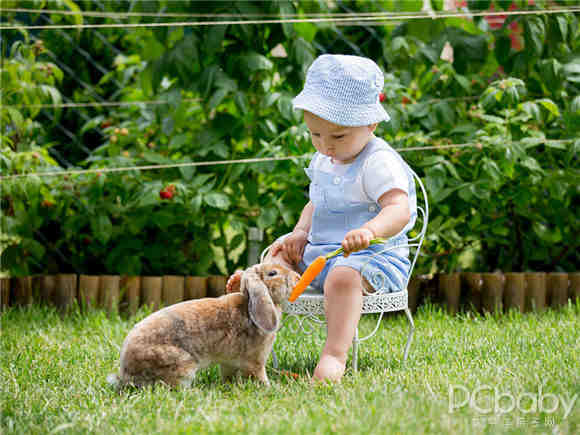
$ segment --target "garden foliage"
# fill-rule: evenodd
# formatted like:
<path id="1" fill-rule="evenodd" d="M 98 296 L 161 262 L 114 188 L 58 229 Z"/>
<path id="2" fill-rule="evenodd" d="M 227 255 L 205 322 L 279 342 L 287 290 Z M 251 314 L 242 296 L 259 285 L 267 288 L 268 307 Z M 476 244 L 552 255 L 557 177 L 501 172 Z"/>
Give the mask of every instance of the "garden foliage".
<path id="1" fill-rule="evenodd" d="M 292 111 L 291 98 L 300 90 L 308 64 L 321 52 L 364 55 L 375 59 L 386 72 L 385 106 L 393 118 L 376 132 L 392 144 L 422 177 L 429 193 L 431 219 L 420 269 L 424 272 L 463 270 L 578 270 L 578 213 L 580 106 L 580 35 L 577 13 L 556 14 L 508 16 L 500 26 L 490 26 L 486 17 L 409 20 L 395 26 L 338 26 L 332 23 L 252 24 L 188 27 L 102 29 L 101 33 L 51 30 L 10 33 L 2 67 L 2 175 L 72 169 L 93 169 L 269 157 L 296 156 L 291 160 L 263 163 L 219 165 L 7 179 L 1 181 L 2 268 L 15 275 L 53 272 L 200 275 L 230 272 L 245 265 L 248 227 L 264 229 L 267 243 L 291 229 L 305 203 L 307 180 L 303 170 L 313 149 L 299 113 Z M 331 9 L 326 2 L 142 2 L 134 2 L 133 12 L 176 12 L 264 14 L 302 14 L 318 12 L 401 10 L 402 2 L 340 2 Z M 164 104 L 138 104 L 70 110 L 30 106 L 60 102 L 160 101 Z M 73 38 L 76 46 L 107 63 L 112 70 L 104 73 L 71 52 L 64 38 Z M 51 61 L 50 51 L 93 88 L 81 87 Z M 506 9 L 511 2 L 467 2 L 464 10 Z M 62 23 L 120 21 L 113 18 L 94 19 L 53 14 L 51 18 Z M 67 2 L 61 7 L 95 9 L 98 2 Z M 105 2 L 106 11 L 127 11 L 128 3 Z M 516 8 L 542 9 L 547 3 L 539 0 L 532 5 L 516 0 Z M 12 23 L 39 18 L 6 13 Z M 158 22 L 158 17 L 132 17 L 129 22 Z M 76 133 L 74 138 L 63 136 L 59 124 Z M 426 145 L 437 149 L 412 150 Z M 448 148 L 451 143 L 470 146 Z"/>

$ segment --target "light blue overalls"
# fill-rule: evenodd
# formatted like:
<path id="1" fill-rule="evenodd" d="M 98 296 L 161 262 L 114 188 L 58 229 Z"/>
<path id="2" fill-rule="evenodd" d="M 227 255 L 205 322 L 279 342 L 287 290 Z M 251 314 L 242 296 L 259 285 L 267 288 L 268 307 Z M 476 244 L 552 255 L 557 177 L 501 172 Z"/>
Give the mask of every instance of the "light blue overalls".
<path id="1" fill-rule="evenodd" d="M 331 269 L 337 266 L 348 266 L 360 272 L 363 268 L 362 274 L 377 292 L 394 292 L 403 290 L 407 283 L 410 264 L 408 257 L 408 248 L 400 248 L 387 251 L 378 255 L 371 255 L 392 246 L 405 245 L 408 241 L 406 234 L 413 226 L 417 216 L 415 183 L 408 166 L 395 150 L 380 138 L 373 138 L 357 157 L 345 174 L 341 176 L 312 169 L 312 162 L 305 170 L 311 181 L 310 185 L 309 196 L 314 208 L 312 223 L 302 261 L 299 265 L 301 272 L 318 256 L 327 254 L 339 248 L 344 237 L 350 230 L 359 228 L 380 213 L 380 205 L 374 202 L 363 202 L 350 199 L 358 195 L 348 193 L 354 188 L 365 161 L 378 151 L 385 150 L 392 152 L 405 168 L 409 179 L 408 193 L 411 216 L 410 221 L 399 234 L 389 239 L 385 244 L 371 245 L 367 249 L 353 253 L 346 258 L 341 255 L 328 260 L 324 269 L 310 286 L 322 290 L 325 279 Z M 317 152 L 312 161 L 319 157 Z"/>

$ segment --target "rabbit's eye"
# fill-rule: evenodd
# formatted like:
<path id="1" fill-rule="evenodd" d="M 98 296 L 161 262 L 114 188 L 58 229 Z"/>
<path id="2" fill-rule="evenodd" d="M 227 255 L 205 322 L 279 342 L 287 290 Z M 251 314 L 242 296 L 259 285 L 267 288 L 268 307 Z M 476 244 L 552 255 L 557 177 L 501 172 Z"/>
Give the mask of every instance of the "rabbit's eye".
<path id="1" fill-rule="evenodd" d="M 273 271 L 268 272 L 267 276 L 272 277 L 277 275 L 279 273 L 275 270 L 271 270 Z"/>

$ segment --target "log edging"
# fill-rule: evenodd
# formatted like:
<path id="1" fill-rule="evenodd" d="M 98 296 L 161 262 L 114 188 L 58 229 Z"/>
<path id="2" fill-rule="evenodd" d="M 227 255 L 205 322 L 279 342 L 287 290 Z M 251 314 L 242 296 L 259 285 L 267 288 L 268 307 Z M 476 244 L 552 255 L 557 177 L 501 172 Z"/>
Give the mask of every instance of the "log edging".
<path id="1" fill-rule="evenodd" d="M 154 310 L 166 305 L 177 303 L 185 300 L 203 298 L 208 296 L 217 297 L 225 294 L 226 277 L 199 277 L 170 275 L 164 276 L 81 275 L 68 274 L 4 278 L 0 278 L 0 307 L 3 309 L 9 306 L 23 306 L 35 303 L 52 305 L 66 312 L 76 306 L 84 310 L 95 308 L 110 311 L 124 311 L 134 314 L 142 305 L 150 305 Z M 211 280 L 211 296 L 208 290 Z"/>
<path id="2" fill-rule="evenodd" d="M 84 310 L 94 308 L 110 311 L 121 311 L 133 314 L 143 305 L 148 305 L 153 309 L 187 300 L 209 297 L 218 297 L 224 294 L 227 277 L 215 275 L 205 277 L 172 275 L 158 276 L 82 275 L 70 274 L 57 274 L 52 275 L 0 278 L 0 307 L 28 305 L 34 303 L 53 305 L 66 312 L 77 305 Z M 450 314 L 468 311 L 497 314 L 515 309 L 520 312 L 540 312 L 549 308 L 556 309 L 580 297 L 580 272 L 549 272 L 499 273 L 455 272 L 457 273 L 413 276 L 408 284 L 409 308 L 413 311 L 427 300 L 444 306 Z"/>

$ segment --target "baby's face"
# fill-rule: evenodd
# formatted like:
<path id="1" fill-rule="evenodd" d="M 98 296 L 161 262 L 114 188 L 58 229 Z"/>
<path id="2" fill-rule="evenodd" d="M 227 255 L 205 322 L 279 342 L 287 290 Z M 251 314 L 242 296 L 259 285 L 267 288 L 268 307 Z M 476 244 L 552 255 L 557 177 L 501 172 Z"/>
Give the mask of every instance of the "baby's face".
<path id="1" fill-rule="evenodd" d="M 327 156 L 331 157 L 334 163 L 341 164 L 351 163 L 358 155 L 373 136 L 376 124 L 358 127 L 346 127 L 338 125 L 323 119 L 307 111 L 304 111 L 304 120 L 311 134 L 312 142 L 317 151 Z"/>

